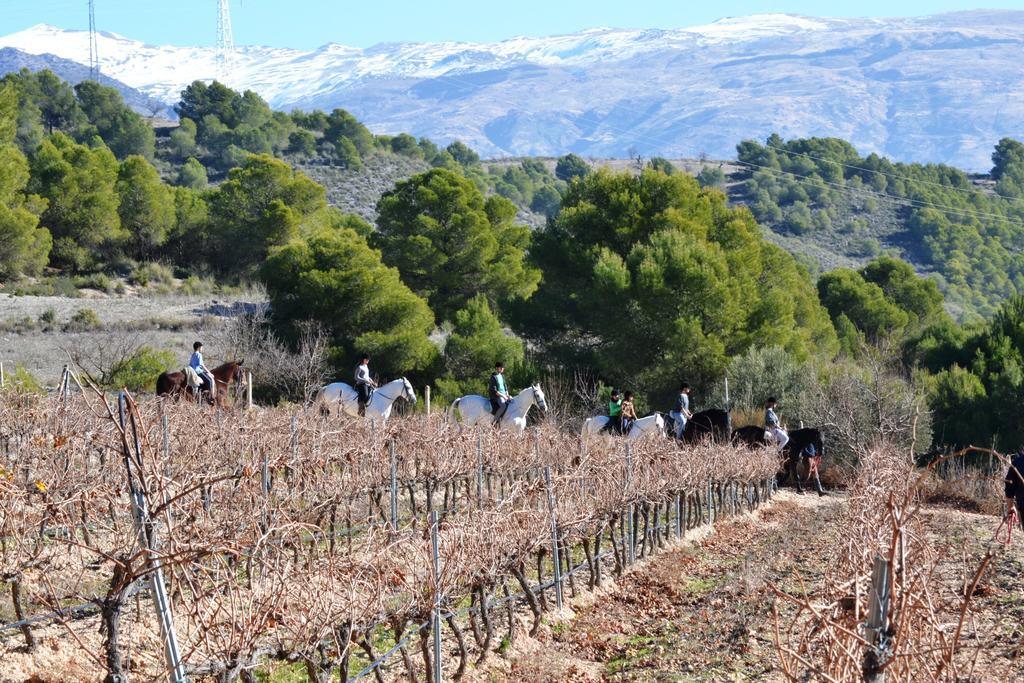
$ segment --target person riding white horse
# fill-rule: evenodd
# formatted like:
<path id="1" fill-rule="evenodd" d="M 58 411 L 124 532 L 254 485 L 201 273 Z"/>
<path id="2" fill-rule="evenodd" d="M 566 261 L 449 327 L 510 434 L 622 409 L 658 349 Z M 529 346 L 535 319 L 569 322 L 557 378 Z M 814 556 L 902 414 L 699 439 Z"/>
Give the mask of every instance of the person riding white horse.
<path id="1" fill-rule="evenodd" d="M 492 405 L 489 399 L 479 395 L 468 395 L 454 399 L 447 412 L 449 418 L 461 417 L 462 423 L 471 426 L 486 424 L 492 424 L 502 430 L 511 429 L 521 434 L 525 431 L 529 409 L 535 405 L 544 413 L 548 408 L 545 396 L 539 384 L 533 384 L 511 398 L 497 422 L 491 412 Z"/>
<path id="2" fill-rule="evenodd" d="M 491 411 L 494 416 L 495 424 L 499 422 L 511 398 L 507 388 L 504 373 L 505 365 L 500 361 L 495 364 L 495 369 L 490 378 L 488 389 L 489 396 L 491 404 Z"/>
<path id="3" fill-rule="evenodd" d="M 371 395 L 368 403 L 364 406 L 359 405 L 359 395 L 356 389 L 344 382 L 336 382 L 325 386 L 318 391 L 317 402 L 323 410 L 330 411 L 331 407 L 337 405 L 348 415 L 354 417 L 364 417 L 385 422 L 390 415 L 394 404 L 400 397 L 415 405 L 417 400 L 415 392 L 411 384 L 405 377 L 393 380 L 376 389 Z"/>
<path id="4" fill-rule="evenodd" d="M 656 413 L 633 421 L 626 435 L 627 441 L 634 441 L 642 437 L 649 436 L 665 437 L 665 419 L 661 413 Z M 585 420 L 581 432 L 581 438 L 585 439 L 606 432 L 606 427 L 610 418 L 604 415 L 598 415 Z"/>
<path id="5" fill-rule="evenodd" d="M 377 388 L 377 384 L 372 378 L 368 365 L 370 359 L 369 355 L 364 353 L 361 357 L 360 363 L 355 370 L 355 386 L 358 396 L 358 412 L 359 416 L 365 416 L 365 408 L 371 397 L 373 390 Z"/>

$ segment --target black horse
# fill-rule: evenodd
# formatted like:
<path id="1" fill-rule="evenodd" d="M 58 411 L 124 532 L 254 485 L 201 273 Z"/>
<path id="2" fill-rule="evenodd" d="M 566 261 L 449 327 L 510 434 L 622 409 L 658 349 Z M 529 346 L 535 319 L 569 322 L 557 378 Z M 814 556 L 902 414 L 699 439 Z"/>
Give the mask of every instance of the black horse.
<path id="1" fill-rule="evenodd" d="M 764 428 L 757 425 L 750 425 L 738 428 L 732 432 L 731 442 L 735 445 L 745 445 L 749 447 L 754 447 L 767 445 Z"/>
<path id="2" fill-rule="evenodd" d="M 718 443 L 725 443 L 729 437 L 730 431 L 731 419 L 728 411 L 720 409 L 708 409 L 694 414 L 687 422 L 683 434 L 683 442 L 689 444 L 695 444 L 707 441 Z"/>
<path id="3" fill-rule="evenodd" d="M 810 444 L 814 446 L 816 457 L 824 457 L 824 442 L 821 430 L 816 428 L 804 428 L 789 432 L 789 440 L 783 450 L 785 459 L 782 477 L 787 475 L 795 482 L 798 493 L 804 493 L 798 472 L 801 459 L 806 456 L 806 452 Z M 750 425 L 736 429 L 732 433 L 732 444 L 743 444 L 752 447 L 769 445 L 764 428 L 756 425 Z M 816 489 L 819 495 L 825 495 L 817 469 L 814 469 Z"/>

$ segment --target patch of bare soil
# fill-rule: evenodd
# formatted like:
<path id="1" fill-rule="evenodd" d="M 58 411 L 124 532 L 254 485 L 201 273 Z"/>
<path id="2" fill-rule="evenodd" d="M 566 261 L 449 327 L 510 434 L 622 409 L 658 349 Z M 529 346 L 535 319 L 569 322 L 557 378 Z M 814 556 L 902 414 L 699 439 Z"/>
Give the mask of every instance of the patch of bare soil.
<path id="1" fill-rule="evenodd" d="M 960 597 L 967 591 L 986 551 L 992 550 L 994 554 L 991 562 L 979 581 L 964 625 L 963 646 L 976 654 L 973 680 L 988 681 L 1024 681 L 1024 531 L 1018 526 L 1013 533 L 1010 546 L 995 542 L 994 537 L 1000 522 L 997 516 L 944 509 L 930 508 L 924 512 L 927 531 L 939 547 L 941 560 L 938 567 L 937 578 L 945 589 Z M 954 626 L 959 615 L 945 615 Z M 1005 527 L 1000 537 L 1005 540 Z"/>
<path id="2" fill-rule="evenodd" d="M 799 577 L 812 586 L 823 569 L 828 530 L 841 507 L 842 496 L 800 496 L 784 491 L 768 506 L 751 515 L 720 522 L 712 533 L 657 554 L 618 581 L 617 585 L 584 605 L 575 605 L 575 618 L 542 630 L 537 643 L 519 648 L 506 670 L 483 676 L 480 680 L 537 681 L 587 681 L 778 680 L 772 621 L 773 596 L 770 581 L 788 588 L 799 585 Z"/>
<path id="3" fill-rule="evenodd" d="M 770 583 L 794 595 L 805 590 L 812 596 L 819 588 L 846 498 L 835 493 L 825 498 L 781 492 L 771 504 L 754 515 L 725 521 L 703 537 L 658 554 L 584 605 L 575 605 L 573 617 L 543 629 L 536 640 L 524 640 L 500 671 L 492 669 L 475 680 L 506 681 L 784 681 L 775 651 L 773 604 L 784 622 L 791 609 L 787 603 L 775 599 Z M 979 584 L 964 629 L 963 645 L 977 654 L 972 681 L 1024 680 L 1024 532 L 1017 528 L 1012 546 L 992 545 L 998 517 L 932 507 L 925 511 L 926 525 L 943 554 L 936 578 L 944 589 L 961 596 L 987 550 L 994 547 L 995 557 Z M 959 615 L 947 615 L 951 632 Z"/>
<path id="4" fill-rule="evenodd" d="M 97 298 L 73 298 L 49 296 L 13 296 L 0 292 L 0 358 L 9 373 L 17 365 L 21 365 L 46 385 L 57 384 L 63 364 L 69 362 L 67 349 L 79 346 L 100 348 L 111 343 L 112 338 L 130 337 L 153 348 L 172 351 L 186 363 L 196 338 L 204 338 L 226 319 L 255 310 L 265 304 L 264 296 L 257 292 L 229 296 L 217 295 L 194 297 L 175 295 L 145 297 L 135 296 L 104 296 Z M 93 311 L 103 328 L 95 330 L 70 332 L 62 329 L 82 309 Z M 42 315 L 53 315 L 54 323 L 48 330 L 37 326 L 20 331 L 10 330 L 10 322 L 25 319 L 36 322 Z M 219 349 L 211 348 L 209 356 L 215 361 L 218 357 Z"/>

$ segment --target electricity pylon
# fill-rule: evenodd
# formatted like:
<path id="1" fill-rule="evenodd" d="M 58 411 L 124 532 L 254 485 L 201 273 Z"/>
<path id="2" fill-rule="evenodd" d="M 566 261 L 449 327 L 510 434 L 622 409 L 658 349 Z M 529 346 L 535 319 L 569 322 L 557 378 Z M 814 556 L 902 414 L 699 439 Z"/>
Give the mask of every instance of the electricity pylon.
<path id="1" fill-rule="evenodd" d="M 89 78 L 94 81 L 99 82 L 100 70 L 98 44 L 95 16 L 95 0 L 88 0 L 89 27 Z"/>
<path id="2" fill-rule="evenodd" d="M 218 0 L 217 37 L 217 55 L 218 77 L 223 81 L 226 76 L 230 66 L 231 57 L 234 49 L 233 31 L 231 21 L 229 0 Z"/>

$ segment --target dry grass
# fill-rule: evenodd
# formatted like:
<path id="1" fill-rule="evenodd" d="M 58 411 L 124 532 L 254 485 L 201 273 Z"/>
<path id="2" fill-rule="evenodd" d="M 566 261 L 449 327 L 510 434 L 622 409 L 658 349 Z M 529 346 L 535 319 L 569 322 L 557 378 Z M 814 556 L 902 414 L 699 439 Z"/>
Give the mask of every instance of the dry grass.
<path id="1" fill-rule="evenodd" d="M 797 607 L 796 619 L 776 620 L 777 643 L 782 669 L 789 680 L 816 679 L 842 681 L 883 674 L 891 681 L 933 680 L 950 681 L 969 680 L 977 675 L 976 667 L 985 626 L 975 618 L 974 593 L 998 550 L 993 544 L 980 557 L 965 557 L 963 570 L 954 584 L 942 565 L 948 551 L 945 543 L 928 534 L 922 512 L 923 494 L 922 481 L 927 475 L 915 471 L 911 457 L 904 451 L 884 445 L 873 448 L 863 456 L 858 476 L 852 483 L 847 511 L 839 529 L 840 547 L 835 548 L 822 586 L 816 590 L 804 584 L 799 592 L 778 590 L 779 597 Z M 876 558 L 884 558 L 891 597 L 878 642 L 864 628 L 873 592 L 872 571 Z"/>

